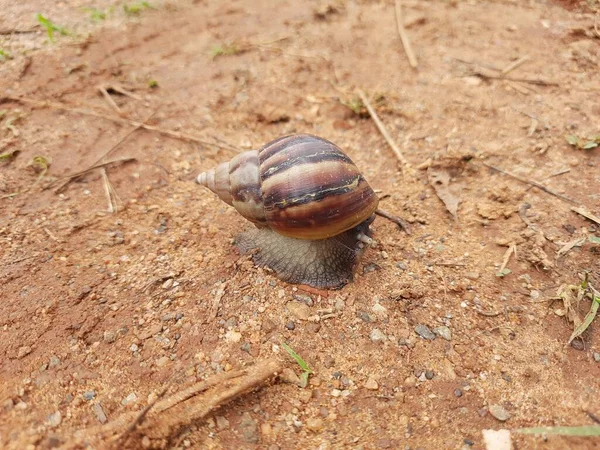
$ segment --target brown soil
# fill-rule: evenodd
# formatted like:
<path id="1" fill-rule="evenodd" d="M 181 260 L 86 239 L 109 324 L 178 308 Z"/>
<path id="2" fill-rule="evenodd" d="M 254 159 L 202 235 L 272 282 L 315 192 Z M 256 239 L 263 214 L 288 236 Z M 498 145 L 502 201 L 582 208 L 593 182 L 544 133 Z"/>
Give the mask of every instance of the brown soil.
<path id="1" fill-rule="evenodd" d="M 172 448 L 308 448 L 397 449 L 484 448 L 483 429 L 593 424 L 590 414 L 600 415 L 600 336 L 595 322 L 573 346 L 565 345 L 574 327 L 561 314 L 562 304 L 550 301 L 561 284 L 577 284 L 585 270 L 600 285 L 597 247 L 587 241 L 557 259 L 557 251 L 573 239 L 600 234 L 599 226 L 572 212 L 570 203 L 483 166 L 483 162 L 536 181 L 600 214 L 600 150 L 570 147 L 563 136 L 600 134 L 600 41 L 592 12 L 574 12 L 544 1 L 404 1 L 407 30 L 420 63 L 417 71 L 410 68 L 397 34 L 393 1 L 274 2 L 253 0 L 155 3 L 132 17 L 124 14 L 121 2 L 93 2 L 98 10 L 116 6 L 105 22 L 92 23 L 77 1 L 0 1 L 0 30 L 34 28 L 36 11 L 79 34 L 47 43 L 43 31 L 0 35 L 0 47 L 14 58 L 0 63 L 0 94 L 50 101 L 118 117 L 118 113 L 98 91 L 98 85 L 121 85 L 136 96 L 111 95 L 124 117 L 203 138 L 205 144 L 138 129 L 108 156 L 138 158 L 106 169 L 120 200 L 118 213 L 107 213 L 106 186 L 98 169 L 73 182 L 58 194 L 48 182 L 92 165 L 135 127 L 97 117 L 5 99 L 0 105 L 0 153 L 18 148 L 16 157 L 0 163 L 0 447 L 17 449 L 71 446 L 76 431 L 98 425 L 98 404 L 110 421 L 124 413 L 143 409 L 169 382 L 173 391 L 215 374 L 255 364 L 277 355 L 289 361 L 279 343 L 288 342 L 315 370 L 307 389 L 276 381 L 223 407 L 207 422 L 193 422 L 168 440 L 129 439 L 127 446 L 168 445 Z M 231 239 L 249 225 L 236 212 L 193 182 L 195 175 L 236 154 L 292 132 L 308 132 L 328 138 L 348 152 L 374 188 L 382 191 L 381 207 L 411 222 L 411 236 L 379 217 L 372 227 L 379 246 L 366 252 L 353 283 L 328 295 L 312 294 L 282 282 L 235 252 Z M 355 86 L 366 91 L 408 160 L 416 167 L 424 163 L 451 175 L 450 185 L 461 198 L 456 222 L 428 183 L 427 170 L 403 171 L 371 119 L 356 115 L 341 103 L 352 101 Z M 595 448 L 595 439 L 512 435 L 517 448 Z M 548 81 L 544 84 L 491 79 L 473 73 L 494 73 L 527 54 L 531 58 L 507 77 Z M 416 325 L 450 328 L 451 338 L 421 339 Z M 37 154 L 52 159 L 51 167 L 41 181 L 30 163 Z M 506 277 L 496 277 L 509 243 L 518 244 Z M 234 42 L 237 52 L 212 58 L 211 50 Z M 488 411 L 493 404 L 511 415 L 502 423 Z M 582 316 L 591 305 L 586 299 L 579 307 Z"/>

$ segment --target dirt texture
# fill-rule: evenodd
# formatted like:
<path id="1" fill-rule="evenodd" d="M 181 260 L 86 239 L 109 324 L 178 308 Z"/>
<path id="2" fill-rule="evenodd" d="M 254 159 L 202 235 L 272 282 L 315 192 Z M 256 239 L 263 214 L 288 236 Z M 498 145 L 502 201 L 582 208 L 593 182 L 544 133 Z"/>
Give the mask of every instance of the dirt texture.
<path id="1" fill-rule="evenodd" d="M 591 424 L 600 413 L 600 336 L 597 323 L 567 346 L 573 327 L 563 303 L 552 300 L 561 285 L 578 285 L 586 271 L 593 285 L 600 285 L 599 247 L 587 238 L 600 235 L 600 225 L 570 210 L 577 204 L 600 216 L 600 149 L 568 145 L 566 134 L 584 138 L 600 134 L 600 21 L 597 1 L 403 1 L 403 20 L 419 64 L 412 70 L 398 37 L 394 1 L 268 1 L 264 0 L 135 2 L 95 1 L 2 0 L 0 8 L 0 102 L 0 154 L 15 152 L 0 161 L 0 448 L 89 448 L 342 449 L 483 449 L 482 429 Z M 352 283 L 338 291 L 315 291 L 284 283 L 234 250 L 233 239 L 250 225 L 233 209 L 193 182 L 196 175 L 242 152 L 289 133 L 311 133 L 333 141 L 349 155 L 381 198 L 380 207 L 410 223 L 410 235 L 380 216 L 371 227 L 378 246 L 366 250 Z M 240 381 L 241 386 L 259 387 L 243 395 L 225 395 L 227 386 L 215 386 L 205 394 L 219 399 L 209 416 L 172 423 L 167 432 L 142 426 L 116 441 L 95 432 L 121 417 L 132 417 L 155 401 L 215 376 L 255 369 L 273 357 L 286 366 L 282 376 Z M 598 449 L 598 439 L 512 434 L 514 449 Z M 412 168 L 402 167 L 359 100 L 355 89 L 363 90 Z M 305 388 L 297 386 L 300 369 L 281 347 L 287 342 L 314 369 Z M 34 14 L 40 13 L 71 33 L 50 41 Z M 124 159 L 102 168 L 97 168 L 61 187 L 64 177 L 104 161 Z M 545 185 L 549 193 L 490 167 Z M 581 318 L 591 306 L 586 297 L 577 308 Z M 109 14 L 94 21 L 87 7 Z M 527 55 L 528 59 L 512 71 L 501 71 Z M 147 423 L 160 423 L 152 409 Z M 502 268 L 507 249 L 516 248 Z"/>

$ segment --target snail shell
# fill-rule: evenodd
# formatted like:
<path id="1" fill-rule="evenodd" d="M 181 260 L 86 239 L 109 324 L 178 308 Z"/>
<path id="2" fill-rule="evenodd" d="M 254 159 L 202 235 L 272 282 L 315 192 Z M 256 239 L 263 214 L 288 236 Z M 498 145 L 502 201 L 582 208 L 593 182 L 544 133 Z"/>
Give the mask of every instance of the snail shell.
<path id="1" fill-rule="evenodd" d="M 319 137 L 304 134 L 284 137 L 266 144 L 262 149 L 245 152 L 207 172 L 201 173 L 196 181 L 214 192 L 225 202 L 235 207 L 240 214 L 260 227 L 268 227 L 282 235 L 303 239 L 323 239 L 337 235 L 363 222 L 373 214 L 378 205 L 378 198 L 350 158 L 332 143 Z"/>
<path id="2" fill-rule="evenodd" d="M 198 183 L 207 187 L 261 230 L 272 230 L 277 236 L 257 231 L 238 240 L 238 246 L 244 251 L 252 247 L 261 249 L 256 260 L 259 264 L 271 267 L 284 279 L 309 284 L 325 284 L 318 282 L 310 283 L 296 275 L 292 277 L 281 272 L 290 272 L 289 267 L 298 266 L 292 271 L 302 272 L 303 267 L 311 264 L 321 270 L 330 267 L 347 277 L 350 265 L 350 276 L 357 257 L 362 252 L 358 235 L 368 236 L 368 225 L 378 204 L 378 198 L 350 158 L 334 144 L 322 138 L 305 134 L 277 138 L 260 149 L 244 152 L 211 170 L 201 173 L 197 178 Z M 289 254 L 294 257 L 282 267 L 283 256 L 292 247 L 296 250 Z M 297 259 L 304 250 L 307 261 L 292 261 Z M 295 242 L 299 240 L 315 241 L 311 244 Z M 333 275 L 325 278 L 336 279 L 340 278 Z M 331 260 L 333 253 L 338 255 Z"/>

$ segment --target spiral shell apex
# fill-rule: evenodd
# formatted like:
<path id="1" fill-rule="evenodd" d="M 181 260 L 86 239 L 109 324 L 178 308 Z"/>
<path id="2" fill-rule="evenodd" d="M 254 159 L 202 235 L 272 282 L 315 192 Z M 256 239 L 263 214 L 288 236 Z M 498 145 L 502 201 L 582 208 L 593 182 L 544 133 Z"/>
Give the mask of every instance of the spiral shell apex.
<path id="1" fill-rule="evenodd" d="M 331 142 L 315 136 L 303 134 L 283 137 L 266 144 L 262 149 L 245 152 L 209 171 L 200 174 L 197 179 L 198 183 L 207 187 L 214 192 L 225 202 L 235 207 L 238 212 L 259 227 L 267 227 L 282 235 L 302 239 L 317 240 L 335 236 L 354 227 L 368 219 L 378 206 L 378 198 L 350 158 Z"/>

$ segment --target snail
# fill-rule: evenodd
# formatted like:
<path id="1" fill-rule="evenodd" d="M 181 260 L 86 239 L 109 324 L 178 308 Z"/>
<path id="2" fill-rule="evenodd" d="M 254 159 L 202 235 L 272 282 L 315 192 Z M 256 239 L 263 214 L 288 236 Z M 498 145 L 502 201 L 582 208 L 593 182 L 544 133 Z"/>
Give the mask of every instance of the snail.
<path id="1" fill-rule="evenodd" d="M 271 268 L 280 279 L 290 283 L 310 285 L 319 288 L 340 288 L 352 279 L 355 266 L 366 245 L 373 245 L 369 228 L 378 205 L 378 198 L 351 159 L 334 144 L 322 138 L 306 134 L 298 134 L 284 137 L 271 141 L 258 150 L 246 151 L 208 171 L 199 174 L 196 181 L 218 195 L 221 200 L 232 206 L 256 227 L 237 236 L 234 242 L 242 254 L 255 251 L 253 258 L 256 265 Z"/>

